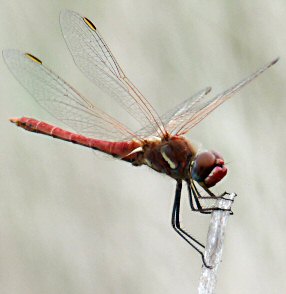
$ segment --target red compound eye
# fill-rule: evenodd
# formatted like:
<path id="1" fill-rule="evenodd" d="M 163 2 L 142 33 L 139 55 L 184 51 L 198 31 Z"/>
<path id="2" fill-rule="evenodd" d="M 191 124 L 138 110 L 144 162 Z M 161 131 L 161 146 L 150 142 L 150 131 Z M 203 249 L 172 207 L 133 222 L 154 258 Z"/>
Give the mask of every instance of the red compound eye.
<path id="1" fill-rule="evenodd" d="M 192 169 L 192 178 L 197 181 L 200 182 L 204 182 L 204 183 L 207 187 L 211 187 L 213 186 L 221 180 L 227 173 L 227 169 L 224 165 L 224 161 L 222 157 L 218 152 L 212 151 L 205 151 L 198 154 L 194 162 Z"/>

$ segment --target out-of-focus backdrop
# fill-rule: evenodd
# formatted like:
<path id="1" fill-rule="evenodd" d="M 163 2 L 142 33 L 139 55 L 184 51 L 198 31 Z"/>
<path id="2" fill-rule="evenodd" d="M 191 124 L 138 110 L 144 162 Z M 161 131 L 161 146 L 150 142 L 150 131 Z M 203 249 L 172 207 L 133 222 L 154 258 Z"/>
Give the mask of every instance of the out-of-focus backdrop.
<path id="1" fill-rule="evenodd" d="M 205 86 L 213 86 L 213 93 L 220 92 L 277 56 L 282 57 L 278 63 L 204 120 L 189 134 L 189 138 L 202 143 L 204 147 L 220 151 L 228 162 L 229 176 L 215 191 L 234 191 L 238 194 L 227 230 L 223 259 L 218 282 L 217 293 L 283 293 L 286 289 L 285 269 L 286 249 L 285 179 L 286 55 L 286 4 L 284 0 L 225 1 L 129 1 L 98 0 L 94 1 L 1 1 L 0 18 L 0 48 L 18 48 L 35 54 L 82 93 L 92 98 L 102 109 L 131 125 L 135 123 L 116 104 L 87 80 L 75 66 L 62 37 L 58 21 L 60 9 L 72 9 L 91 19 L 99 29 L 130 78 L 161 114 Z M 50 138 L 26 132 L 9 123 L 8 118 L 12 116 L 30 116 L 46 121 L 61 124 L 40 108 L 12 76 L 0 59 L 0 122 L 1 134 L 0 171 L 0 290 L 1 294 L 92 293 L 196 293 L 202 260 L 171 228 L 170 219 L 175 187 L 175 182 L 144 167 L 136 168 L 123 162 L 103 158 L 84 148 Z M 201 240 L 205 240 L 209 217 L 190 212 L 185 188 L 184 193 L 183 225 Z"/>

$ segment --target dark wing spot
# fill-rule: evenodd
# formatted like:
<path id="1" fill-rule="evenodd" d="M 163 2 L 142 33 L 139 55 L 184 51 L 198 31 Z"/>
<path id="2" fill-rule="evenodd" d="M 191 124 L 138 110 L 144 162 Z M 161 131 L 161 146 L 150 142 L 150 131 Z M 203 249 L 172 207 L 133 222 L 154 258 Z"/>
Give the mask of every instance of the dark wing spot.
<path id="1" fill-rule="evenodd" d="M 33 55 L 29 53 L 25 53 L 25 56 L 32 60 L 32 61 L 36 62 L 40 64 L 42 64 L 42 61 Z"/>
<path id="2" fill-rule="evenodd" d="M 94 24 L 88 19 L 84 17 L 83 19 L 86 24 L 93 30 L 96 31 L 96 28 Z"/>

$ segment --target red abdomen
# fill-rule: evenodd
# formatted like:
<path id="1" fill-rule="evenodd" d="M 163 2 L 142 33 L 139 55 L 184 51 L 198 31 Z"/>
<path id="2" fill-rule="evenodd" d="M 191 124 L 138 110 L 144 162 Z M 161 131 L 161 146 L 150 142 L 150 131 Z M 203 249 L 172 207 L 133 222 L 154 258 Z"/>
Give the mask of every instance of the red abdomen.
<path id="1" fill-rule="evenodd" d="M 19 119 L 15 117 L 9 120 L 14 123 L 18 126 L 23 128 L 28 131 L 35 132 L 50 136 L 77 144 L 97 150 L 121 159 L 126 161 L 133 162 L 136 158 L 137 154 L 129 154 L 134 150 L 142 145 L 140 141 L 113 142 L 95 139 L 91 138 L 78 134 L 64 130 L 60 128 L 32 118 L 23 117 Z"/>

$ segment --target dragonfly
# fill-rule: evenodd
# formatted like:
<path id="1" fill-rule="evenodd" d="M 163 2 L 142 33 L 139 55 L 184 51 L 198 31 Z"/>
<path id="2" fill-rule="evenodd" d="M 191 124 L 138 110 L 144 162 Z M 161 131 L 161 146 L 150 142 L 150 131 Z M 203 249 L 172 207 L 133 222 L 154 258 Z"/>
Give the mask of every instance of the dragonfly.
<path id="1" fill-rule="evenodd" d="M 206 199 L 216 199 L 223 197 L 226 193 L 216 196 L 210 189 L 222 180 L 227 175 L 227 168 L 221 154 L 215 151 L 200 151 L 185 135 L 211 112 L 277 62 L 279 58 L 275 59 L 221 93 L 213 97 L 209 95 L 211 88 L 207 87 L 198 92 L 161 116 L 157 112 L 143 95 L 127 77 L 99 32 L 97 28 L 89 19 L 69 10 L 63 10 L 60 15 L 60 23 L 63 36 L 75 63 L 82 73 L 123 107 L 132 116 L 140 123 L 141 128 L 135 131 L 101 110 L 91 101 L 82 95 L 69 84 L 51 70 L 39 59 L 32 54 L 13 49 L 3 50 L 3 58 L 9 69 L 14 76 L 44 109 L 73 130 L 72 132 L 36 119 L 27 117 L 17 118 L 10 118 L 11 122 L 28 131 L 38 133 L 77 144 L 102 152 L 136 166 L 144 165 L 160 173 L 168 175 L 176 181 L 176 189 L 171 218 L 172 227 L 183 239 L 201 255 L 204 265 L 208 267 L 204 259 L 203 251 L 205 246 L 181 227 L 180 216 L 182 182 L 186 182 L 191 210 L 206 214 L 219 209 L 213 206 L 205 207 L 202 202 Z M 206 195 L 202 195 L 201 191 L 205 191 Z"/>

